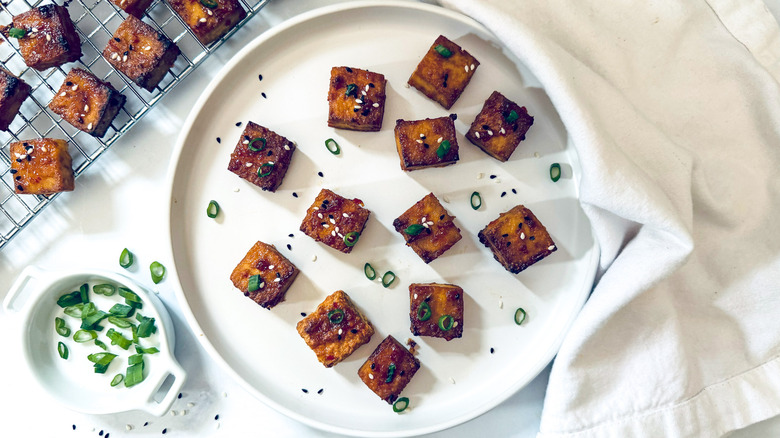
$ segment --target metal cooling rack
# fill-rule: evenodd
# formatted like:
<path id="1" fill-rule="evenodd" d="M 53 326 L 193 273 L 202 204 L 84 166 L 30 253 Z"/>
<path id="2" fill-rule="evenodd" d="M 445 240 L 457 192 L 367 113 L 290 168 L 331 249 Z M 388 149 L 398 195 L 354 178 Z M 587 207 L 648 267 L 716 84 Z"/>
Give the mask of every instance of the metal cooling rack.
<path id="1" fill-rule="evenodd" d="M 179 46 L 181 54 L 172 68 L 155 90 L 151 92 L 139 87 L 111 66 L 101 55 L 103 49 L 127 14 L 108 0 L 76 0 L 69 3 L 67 8 L 80 36 L 83 55 L 80 61 L 40 72 L 26 66 L 14 39 L 7 39 L 0 46 L 0 64 L 32 86 L 32 91 L 7 131 L 0 131 L 0 245 L 0 249 L 59 195 L 16 195 L 10 171 L 10 142 L 42 137 L 61 138 L 69 142 L 75 177 L 81 175 L 92 163 L 127 131 L 162 98 L 271 0 L 239 0 L 247 12 L 247 17 L 219 40 L 207 46 L 200 43 L 192 32 L 165 0 L 155 0 L 148 9 L 143 21 L 162 32 Z M 110 83 L 128 99 L 103 138 L 95 138 L 73 127 L 46 107 L 66 76 L 72 67 L 81 67 Z M 0 24 L 9 24 L 14 16 L 52 0 L 0 0 Z"/>

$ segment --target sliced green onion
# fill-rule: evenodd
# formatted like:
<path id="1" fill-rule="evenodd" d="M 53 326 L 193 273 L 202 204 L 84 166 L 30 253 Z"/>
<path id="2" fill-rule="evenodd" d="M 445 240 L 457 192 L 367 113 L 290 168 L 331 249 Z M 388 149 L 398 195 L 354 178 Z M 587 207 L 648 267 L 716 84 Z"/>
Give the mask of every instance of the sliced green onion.
<path id="1" fill-rule="evenodd" d="M 454 323 L 454 319 L 455 318 L 450 315 L 446 314 L 441 316 L 438 320 L 438 326 L 441 330 L 446 331 L 450 330 L 453 327 Z"/>
<path id="2" fill-rule="evenodd" d="M 93 292 L 99 295 L 110 296 L 114 295 L 118 289 L 114 285 L 110 284 L 101 284 L 93 286 Z"/>
<path id="3" fill-rule="evenodd" d="M 210 9 L 213 9 L 218 7 L 218 4 L 216 0 L 200 0 L 200 3 L 204 6 Z"/>
<path id="4" fill-rule="evenodd" d="M 120 328 L 129 328 L 134 325 L 133 323 L 126 319 L 116 316 L 109 316 L 107 320 L 108 320 L 108 322 Z"/>
<path id="5" fill-rule="evenodd" d="M 443 159 L 450 150 L 451 148 L 450 142 L 447 140 L 443 140 L 439 145 L 436 152 L 439 159 Z"/>
<path id="6" fill-rule="evenodd" d="M 120 374 L 115 375 L 110 383 L 110 386 L 114 387 L 121 383 L 124 379 L 124 375 L 120 373 Z"/>
<path id="7" fill-rule="evenodd" d="M 98 324 L 104 319 L 111 315 L 110 314 L 99 309 L 94 313 L 83 318 L 80 328 L 86 330 L 95 330 L 99 331 L 104 328 Z"/>
<path id="8" fill-rule="evenodd" d="M 158 348 L 154 347 L 145 348 L 140 346 L 141 345 L 137 345 L 135 346 L 137 353 L 146 354 L 154 354 L 159 353 L 160 350 Z"/>
<path id="9" fill-rule="evenodd" d="M 126 269 L 130 267 L 133 263 L 134 259 L 133 253 L 131 252 L 126 248 L 124 248 L 120 255 L 119 262 L 120 266 Z"/>
<path id="10" fill-rule="evenodd" d="M 505 117 L 505 120 L 509 123 L 511 123 L 517 120 L 518 120 L 519 116 L 517 112 L 515 110 L 511 110 Z"/>
<path id="11" fill-rule="evenodd" d="M 345 95 L 347 96 L 354 95 L 356 98 L 357 96 L 357 85 L 353 83 L 347 85 Z"/>
<path id="12" fill-rule="evenodd" d="M 525 310 L 522 308 L 518 308 L 516 311 L 514 316 L 514 320 L 517 325 L 521 325 L 524 321 L 525 320 L 527 315 Z"/>
<path id="13" fill-rule="evenodd" d="M 101 353 L 96 353 L 88 355 L 88 360 L 96 364 L 103 365 L 108 365 L 117 355 L 112 353 L 100 352 Z"/>
<path id="14" fill-rule="evenodd" d="M 98 339 L 95 339 L 94 344 L 105 351 L 108 351 L 108 347 L 105 343 Z"/>
<path id="15" fill-rule="evenodd" d="M 61 336 L 65 337 L 69 337 L 71 332 L 70 328 L 67 327 L 65 320 L 59 317 L 55 317 L 55 331 Z"/>
<path id="16" fill-rule="evenodd" d="M 144 380 L 143 369 L 144 371 L 144 366 L 143 362 L 137 364 L 128 366 L 124 382 L 126 387 L 131 387 L 143 381 Z"/>
<path id="17" fill-rule="evenodd" d="M 392 271 L 388 271 L 383 275 L 382 280 L 382 285 L 386 288 L 390 286 L 395 280 L 396 278 L 395 274 Z"/>
<path id="18" fill-rule="evenodd" d="M 404 229 L 404 233 L 411 236 L 415 236 L 421 233 L 425 227 L 423 225 L 419 224 L 413 224 Z"/>
<path id="19" fill-rule="evenodd" d="M 206 211 L 208 217 L 211 218 L 216 218 L 220 210 L 220 207 L 216 200 L 211 200 L 208 205 Z"/>
<path id="20" fill-rule="evenodd" d="M 452 56 L 452 51 L 440 44 L 439 43 L 436 47 L 435 45 L 435 51 L 445 58 L 448 58 Z"/>
<path id="21" fill-rule="evenodd" d="M 264 177 L 269 175 L 273 172 L 274 164 L 272 163 L 263 163 L 258 169 L 257 173 L 259 177 Z M 268 170 L 263 170 L 264 168 L 268 168 Z"/>
<path id="22" fill-rule="evenodd" d="M 126 350 L 132 345 L 132 341 L 124 337 L 121 333 L 111 328 L 107 331 L 106 335 L 111 341 L 111 345 L 116 345 L 125 350 Z"/>
<path id="23" fill-rule="evenodd" d="M 419 321 L 426 321 L 431 318 L 432 314 L 432 312 L 430 306 L 427 302 L 423 301 L 419 306 L 417 312 L 417 316 Z"/>
<path id="24" fill-rule="evenodd" d="M 157 284 L 162 280 L 165 274 L 166 270 L 164 266 L 160 263 L 156 261 L 153 261 L 150 266 L 151 277 L 153 282 Z"/>
<path id="25" fill-rule="evenodd" d="M 156 332 L 155 318 L 150 317 L 146 317 L 140 314 L 136 314 L 136 318 L 140 323 L 137 329 L 137 338 L 145 338 Z"/>
<path id="26" fill-rule="evenodd" d="M 78 343 L 84 343 L 93 340 L 97 338 L 97 333 L 92 330 L 86 330 L 82 329 L 75 332 L 73 336 L 74 341 Z"/>
<path id="27" fill-rule="evenodd" d="M 344 320 L 345 316 L 345 312 L 341 309 L 334 309 L 328 312 L 328 318 L 330 322 L 334 324 L 338 324 L 342 322 Z"/>
<path id="28" fill-rule="evenodd" d="M 97 307 L 93 303 L 89 303 L 85 304 L 81 303 L 65 308 L 64 313 L 69 316 L 76 318 L 81 319 L 91 316 L 97 312 Z"/>
<path id="29" fill-rule="evenodd" d="M 409 405 L 409 399 L 406 397 L 402 397 L 395 401 L 393 405 L 393 410 L 394 412 L 399 413 L 405 410 Z"/>
<path id="30" fill-rule="evenodd" d="M 65 308 L 78 304 L 82 304 L 81 295 L 79 291 L 75 291 L 67 294 L 62 295 L 57 301 L 57 303 L 60 307 Z"/>
<path id="31" fill-rule="evenodd" d="M 330 152 L 335 155 L 339 155 L 340 153 L 340 147 L 336 141 L 332 138 L 328 138 L 325 142 L 325 145 L 329 152 Z"/>
<path id="32" fill-rule="evenodd" d="M 369 280 L 374 280 L 378 277 L 377 276 L 375 269 L 369 264 L 371 263 L 366 263 L 364 266 L 364 273 Z"/>
<path id="33" fill-rule="evenodd" d="M 353 247 L 358 241 L 360 236 L 359 232 L 354 231 L 346 234 L 343 239 L 344 243 L 347 247 Z"/>
<path id="34" fill-rule="evenodd" d="M 90 302 L 89 297 L 89 288 L 88 284 L 83 284 L 80 288 L 79 290 L 82 302 L 83 303 L 88 303 Z"/>
<path id="35" fill-rule="evenodd" d="M 14 38 L 18 38 L 16 39 L 22 38 L 27 34 L 26 30 L 20 28 L 12 27 L 9 31 L 8 33 L 9 37 Z"/>
<path id="36" fill-rule="evenodd" d="M 136 294 L 132 291 L 128 289 L 123 287 L 119 287 L 118 292 L 121 297 L 125 298 L 125 302 L 132 307 L 139 309 L 143 307 L 141 298 Z"/>
<path id="37" fill-rule="evenodd" d="M 386 381 L 385 379 L 385 383 L 391 383 L 395 374 L 396 366 L 393 362 L 388 367 Z"/>
<path id="38" fill-rule="evenodd" d="M 261 151 L 265 148 L 267 144 L 267 140 L 264 138 L 260 137 L 252 139 L 249 143 L 248 148 L 252 151 L 257 152 Z M 261 144 L 259 148 L 253 145 L 257 142 L 260 142 Z"/>
<path id="39" fill-rule="evenodd" d="M 473 210 L 478 210 L 482 205 L 482 199 L 480 193 L 475 191 L 471 194 L 470 201 L 471 206 Z"/>
<path id="40" fill-rule="evenodd" d="M 549 172 L 550 172 L 550 177 L 553 182 L 557 182 L 560 179 L 561 175 L 561 167 L 559 163 L 554 163 L 552 164 L 551 164 Z"/>
<path id="41" fill-rule="evenodd" d="M 93 368 L 95 373 L 101 374 L 105 374 L 106 373 L 108 369 L 108 365 L 93 364 Z"/>
<path id="42" fill-rule="evenodd" d="M 135 354 L 128 357 L 128 363 L 129 365 L 133 365 L 141 363 L 144 361 L 143 354 Z"/>
<path id="43" fill-rule="evenodd" d="M 59 354 L 62 359 L 66 359 L 67 361 L 69 354 L 69 350 L 67 346 L 62 342 L 58 342 L 57 349 Z"/>
<path id="44" fill-rule="evenodd" d="M 109 310 L 109 313 L 113 316 L 124 318 L 131 316 L 135 309 L 131 306 L 125 305 L 119 303 L 115 303 Z"/>
<path id="45" fill-rule="evenodd" d="M 249 277 L 247 289 L 250 292 L 260 289 L 260 286 L 263 282 L 260 276 L 261 275 L 254 275 Z"/>

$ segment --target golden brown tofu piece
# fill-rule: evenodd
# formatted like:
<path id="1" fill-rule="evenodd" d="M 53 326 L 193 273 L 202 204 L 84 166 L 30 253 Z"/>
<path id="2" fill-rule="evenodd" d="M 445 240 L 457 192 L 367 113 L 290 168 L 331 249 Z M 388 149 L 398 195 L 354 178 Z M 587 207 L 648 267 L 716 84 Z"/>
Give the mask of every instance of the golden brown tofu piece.
<path id="1" fill-rule="evenodd" d="M 400 119 L 396 121 L 395 133 L 396 145 L 400 160 L 401 168 L 406 171 L 410 171 L 433 167 L 441 167 L 457 163 L 459 158 L 457 138 L 452 116 L 448 117 L 410 121 Z"/>
<path id="2" fill-rule="evenodd" d="M 447 212 L 433 193 L 429 193 L 400 216 L 392 222 L 394 227 L 404 238 L 407 246 L 411 247 L 425 263 L 430 263 L 445 252 L 461 239 L 460 229 L 453 222 L 454 217 Z"/>
<path id="3" fill-rule="evenodd" d="M 328 97 L 329 109 L 328 126 L 337 128 L 361 131 L 380 131 L 382 124 L 384 111 L 386 82 L 385 77 L 381 74 L 355 68 L 345 67 L 332 67 Z"/>
<path id="4" fill-rule="evenodd" d="M 106 60 L 138 85 L 149 91 L 153 91 L 173 65 L 180 52 L 179 47 L 164 35 L 134 16 L 129 15 L 119 26 L 105 48 L 102 54 Z"/>
<path id="5" fill-rule="evenodd" d="M 43 195 L 74 190 L 74 176 L 71 157 L 68 152 L 68 145 L 66 141 L 57 139 L 41 138 L 10 143 L 11 170 L 16 194 L 30 194 Z"/>
<path id="6" fill-rule="evenodd" d="M 370 211 L 363 206 L 363 202 L 359 199 L 347 199 L 327 189 L 322 189 L 309 208 L 301 225 L 300 230 L 315 240 L 344 253 L 350 253 L 360 236 L 370 215 Z"/>
<path id="7" fill-rule="evenodd" d="M 144 14 L 152 2 L 154 0 L 112 0 L 110 1 L 123 10 L 127 13 L 140 19 Z"/>
<path id="8" fill-rule="evenodd" d="M 340 290 L 330 295 L 319 305 L 315 311 L 302 319 L 297 325 L 297 331 L 307 344 L 314 352 L 321 363 L 326 367 L 331 367 L 342 361 L 361 346 L 369 341 L 374 332 L 372 324 L 354 304 L 346 293 Z"/>
<path id="9" fill-rule="evenodd" d="M 169 4 L 191 30 L 202 44 L 207 45 L 223 36 L 239 22 L 246 17 L 246 12 L 237 0 L 168 0 Z"/>
<path id="10" fill-rule="evenodd" d="M 102 81 L 89 72 L 75 67 L 67 75 L 57 93 L 49 104 L 50 109 L 76 128 L 96 137 L 103 137 L 111 123 L 127 98 L 113 88 L 110 83 Z"/>
<path id="11" fill-rule="evenodd" d="M 464 292 L 458 285 L 430 283 L 428 284 L 413 284 L 409 285 L 410 299 L 410 309 L 411 331 L 414 335 L 443 338 L 448 341 L 462 337 L 464 308 Z"/>
<path id="12" fill-rule="evenodd" d="M 234 285 L 245 295 L 264 308 L 269 309 L 284 300 L 286 293 L 298 274 L 299 270 L 272 245 L 257 241 L 232 272 L 230 278 Z"/>
<path id="13" fill-rule="evenodd" d="M 491 222 L 482 230 L 478 233 L 479 241 L 492 250 L 495 259 L 509 271 L 515 274 L 520 272 L 557 250 L 556 246 L 543 224 L 537 219 L 531 211 L 521 204 L 504 213 L 501 213 L 498 218 Z"/>
<path id="14" fill-rule="evenodd" d="M 10 36 L 12 28 L 24 30 L 24 36 L 18 38 L 19 50 L 27 66 L 40 71 L 70 62 L 77 61 L 82 55 L 80 38 L 65 7 L 52 4 L 48 4 L 30 10 L 14 17 L 11 25 L 6 27 L 3 31 L 6 36 Z"/>
<path id="15" fill-rule="evenodd" d="M 369 388 L 383 400 L 390 404 L 394 403 L 420 367 L 420 361 L 390 334 L 377 347 L 358 371 L 358 376 Z"/>
<path id="16" fill-rule="evenodd" d="M 228 170 L 266 191 L 274 192 L 280 185 L 287 171 L 296 148 L 295 144 L 286 138 L 268 129 L 249 120 L 230 158 Z"/>
<path id="17" fill-rule="evenodd" d="M 456 44 L 440 34 L 418 65 L 409 79 L 408 84 L 414 87 L 431 99 L 437 102 L 446 109 L 450 108 L 460 96 L 474 74 L 479 62 L 471 55 Z"/>
<path id="18" fill-rule="evenodd" d="M 525 108 L 508 99 L 498 91 L 494 91 L 485 102 L 482 109 L 475 119 L 466 135 L 469 140 L 489 155 L 503 162 L 507 161 L 521 141 L 525 139 L 525 134 L 533 124 L 534 118 L 530 116 Z"/>
<path id="19" fill-rule="evenodd" d="M 18 113 L 21 106 L 24 101 L 29 95 L 31 91 L 31 87 L 25 82 L 0 66 L 0 130 L 7 130 L 12 121 Z"/>

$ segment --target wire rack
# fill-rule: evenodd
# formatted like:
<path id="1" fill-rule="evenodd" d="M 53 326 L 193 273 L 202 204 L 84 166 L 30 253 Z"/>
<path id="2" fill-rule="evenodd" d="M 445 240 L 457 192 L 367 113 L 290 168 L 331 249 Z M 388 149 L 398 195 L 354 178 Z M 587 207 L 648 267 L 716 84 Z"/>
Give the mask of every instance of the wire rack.
<path id="1" fill-rule="evenodd" d="M 168 74 L 152 92 L 139 87 L 110 65 L 101 55 L 103 49 L 127 14 L 108 0 L 76 0 L 66 6 L 80 36 L 83 56 L 79 61 L 40 72 L 26 66 L 14 39 L 6 39 L 0 46 L 0 64 L 32 86 L 32 91 L 7 131 L 0 131 L 0 236 L 0 249 L 6 244 L 59 195 L 15 195 L 13 179 L 10 173 L 10 142 L 45 137 L 68 140 L 75 177 L 79 176 L 104 152 L 137 122 L 162 98 L 271 0 L 238 0 L 247 12 L 247 17 L 220 39 L 206 46 L 200 43 L 192 32 L 165 0 L 155 0 L 148 9 L 143 21 L 160 31 L 179 46 L 181 54 Z M 95 138 L 75 128 L 50 111 L 47 106 L 69 70 L 74 67 L 86 69 L 111 84 L 128 99 L 102 138 Z M 13 16 L 50 2 L 50 0 L 0 0 L 0 25 L 10 24 Z"/>

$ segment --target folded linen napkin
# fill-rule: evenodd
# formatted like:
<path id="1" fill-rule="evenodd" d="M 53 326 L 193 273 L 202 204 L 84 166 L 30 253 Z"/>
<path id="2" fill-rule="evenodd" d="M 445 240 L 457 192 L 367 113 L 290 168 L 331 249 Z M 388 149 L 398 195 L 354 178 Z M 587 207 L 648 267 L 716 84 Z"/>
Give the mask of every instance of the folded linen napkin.
<path id="1" fill-rule="evenodd" d="M 557 107 L 582 163 L 581 201 L 602 250 L 598 280 L 591 296 L 566 337 L 552 368 L 541 421 L 541 437 L 598 437 L 719 436 L 780 413 L 780 209 L 780 32 L 776 21 L 758 0 L 699 0 L 655 2 L 582 0 L 576 1 L 439 0 L 483 23 L 536 75 Z"/>

